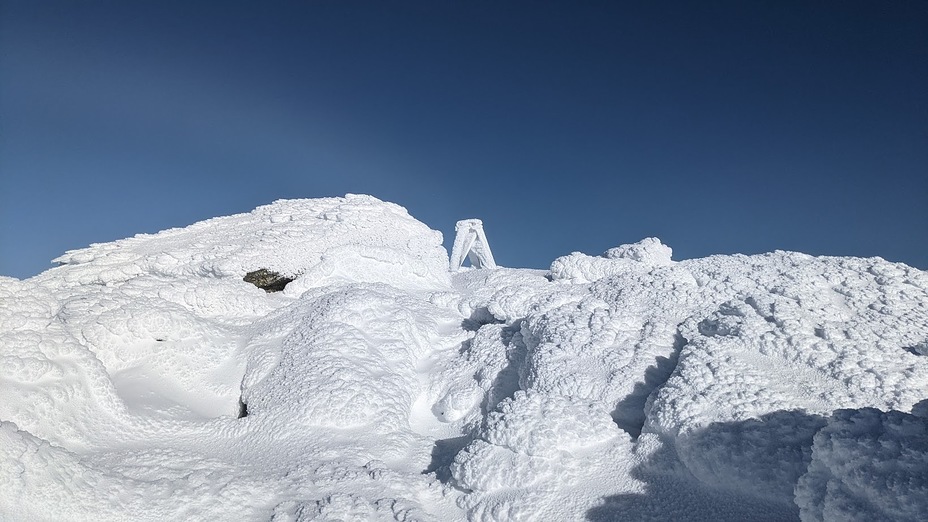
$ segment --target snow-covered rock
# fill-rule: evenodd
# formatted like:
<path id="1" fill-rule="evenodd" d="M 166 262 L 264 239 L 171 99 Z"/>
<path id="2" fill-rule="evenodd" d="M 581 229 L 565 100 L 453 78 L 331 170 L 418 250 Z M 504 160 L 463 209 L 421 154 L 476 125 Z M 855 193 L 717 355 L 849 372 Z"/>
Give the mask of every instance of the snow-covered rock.
<path id="1" fill-rule="evenodd" d="M 296 278 L 287 291 L 293 295 L 311 288 L 339 282 L 356 283 L 383 283 L 404 288 L 430 289 L 449 285 L 447 252 L 442 248 L 442 235 L 410 217 L 404 208 L 363 195 L 348 195 L 343 198 L 280 201 L 260 207 L 249 213 L 211 219 L 184 228 L 167 230 L 153 235 L 141 234 L 132 238 L 69 252 L 53 261 L 69 266 L 67 270 L 53 269 L 38 278 L 45 280 L 52 279 L 73 285 L 115 285 L 145 274 L 181 278 L 186 281 L 196 278 L 241 279 L 248 271 L 263 268 Z"/>
<path id="2" fill-rule="evenodd" d="M 552 264 L 550 269 L 552 277 L 557 280 L 564 280 L 576 283 L 587 283 L 596 281 L 609 276 L 622 274 L 630 271 L 647 272 L 658 266 L 671 265 L 672 249 L 662 243 L 656 238 L 647 238 L 636 243 L 619 246 L 608 250 L 600 257 L 593 257 L 577 252 L 555 260 Z"/>
<path id="3" fill-rule="evenodd" d="M 928 396 L 928 273 L 878 259 L 820 258 L 790 252 L 671 261 L 671 249 L 653 237 L 594 256 L 576 253 L 556 259 L 549 270 L 456 270 L 482 237 L 471 228 L 450 260 L 439 235 L 398 207 L 365 195 L 313 200 L 279 201 L 246 213 L 70 252 L 57 260 L 63 265 L 26 280 L 0 277 L 0 520 L 571 520 L 760 520 L 917 519 L 925 510 L 925 400 Z M 282 292 L 268 293 L 242 279 L 261 268 L 292 280 Z"/>

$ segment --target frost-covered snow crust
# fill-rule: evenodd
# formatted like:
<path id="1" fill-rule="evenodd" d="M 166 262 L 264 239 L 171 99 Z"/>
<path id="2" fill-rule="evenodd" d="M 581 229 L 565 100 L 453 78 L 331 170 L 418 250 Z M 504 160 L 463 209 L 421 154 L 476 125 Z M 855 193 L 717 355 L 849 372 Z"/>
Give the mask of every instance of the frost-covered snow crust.
<path id="1" fill-rule="evenodd" d="M 71 252 L 58 259 L 61 265 L 26 281 L 0 277 L 0 520 L 276 520 L 924 520 L 928 503 L 928 273 L 879 259 L 819 258 L 789 252 L 671 261 L 671 249 L 652 238 L 593 256 L 576 253 L 555 260 L 549 270 L 465 269 L 453 274 L 439 233 L 412 219 L 403 208 L 362 195 L 327 199 L 282 201 L 242 214 Z M 245 274 L 263 268 L 293 279 L 281 293 L 268 293 L 242 280 Z"/>

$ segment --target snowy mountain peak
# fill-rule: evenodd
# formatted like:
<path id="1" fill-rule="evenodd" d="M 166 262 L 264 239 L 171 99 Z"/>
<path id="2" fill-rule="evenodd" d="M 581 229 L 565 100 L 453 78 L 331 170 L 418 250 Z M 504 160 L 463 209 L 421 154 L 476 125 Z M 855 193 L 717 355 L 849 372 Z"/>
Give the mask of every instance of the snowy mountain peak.
<path id="1" fill-rule="evenodd" d="M 437 233 L 408 215 L 404 208 L 369 197 L 281 201 L 244 213 L 65 253 L 59 266 L 27 280 L 0 278 L 0 515 L 2 520 L 528 520 L 916 520 L 928 510 L 928 419 L 924 414 L 928 390 L 928 273 L 879 259 L 821 258 L 790 252 L 671 261 L 671 249 L 653 237 L 596 256 L 574 253 L 555 259 L 549 270 L 455 270 L 470 253 L 474 266 L 495 267 L 479 220 L 463 221 L 450 260 Z"/>
<path id="2" fill-rule="evenodd" d="M 445 288 L 451 283 L 447 273 L 447 253 L 442 247 L 442 236 L 411 217 L 403 207 L 368 196 L 350 194 L 342 198 L 280 200 L 247 213 L 211 219 L 183 228 L 167 230 L 156 234 L 141 234 L 131 238 L 68 252 L 54 261 L 66 266 L 53 272 L 55 277 L 79 284 L 116 284 L 146 273 L 174 277 L 242 278 L 248 272 L 262 268 L 296 278 L 288 291 L 296 295 L 310 288 L 338 282 L 384 283 L 402 287 Z"/>

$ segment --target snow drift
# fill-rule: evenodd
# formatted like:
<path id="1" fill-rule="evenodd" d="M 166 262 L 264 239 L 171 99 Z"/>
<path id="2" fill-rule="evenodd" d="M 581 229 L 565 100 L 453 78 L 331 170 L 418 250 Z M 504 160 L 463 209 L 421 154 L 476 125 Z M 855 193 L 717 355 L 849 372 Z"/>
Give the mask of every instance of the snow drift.
<path id="1" fill-rule="evenodd" d="M 314 200 L 279 201 L 251 212 L 66 253 L 59 266 L 27 280 L 0 280 L 0 520 L 443 520 L 916 520 L 928 511 L 928 349 L 928 273 L 880 259 L 818 258 L 791 252 L 672 261 L 672 250 L 653 237 L 593 256 L 576 253 L 554 260 L 549 270 L 467 269 L 452 273 L 441 237 L 399 207 L 364 195 Z M 292 280 L 280 292 L 268 293 L 243 280 L 262 268 Z"/>

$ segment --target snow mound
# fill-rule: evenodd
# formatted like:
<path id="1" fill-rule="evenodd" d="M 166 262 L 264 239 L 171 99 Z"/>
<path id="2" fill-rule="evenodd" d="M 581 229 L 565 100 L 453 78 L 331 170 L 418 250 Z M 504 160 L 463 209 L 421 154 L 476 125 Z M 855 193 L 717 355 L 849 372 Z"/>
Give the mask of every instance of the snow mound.
<path id="1" fill-rule="evenodd" d="M 447 252 L 443 249 L 441 234 L 412 219 L 404 208 L 363 195 L 349 195 L 343 198 L 328 198 L 309 200 L 282 200 L 256 209 L 249 213 L 211 219 L 184 228 L 167 230 L 154 235 L 142 234 L 128 239 L 68 252 L 53 261 L 70 266 L 65 274 L 55 274 L 71 284 L 114 284 L 124 282 L 142 274 L 154 274 L 170 277 L 242 278 L 247 272 L 263 268 L 296 278 L 288 292 L 295 295 L 307 289 L 337 282 L 390 284 L 405 288 L 430 288 L 449 284 Z"/>
<path id="2" fill-rule="evenodd" d="M 650 237 L 633 244 L 623 245 L 607 250 L 602 256 L 608 259 L 628 259 L 652 265 L 666 265 L 671 263 L 672 250 L 669 246 L 662 244 L 658 238 Z"/>
<path id="3" fill-rule="evenodd" d="M 679 324 L 680 335 L 685 339 L 674 374 L 647 401 L 645 432 L 673 441 L 674 449 L 689 473 L 710 487 L 792 506 L 794 485 L 810 463 L 812 438 L 831 413 L 838 408 L 857 407 L 909 410 L 928 391 L 928 364 L 903 348 L 926 335 L 928 295 L 924 272 L 878 260 L 816 258 L 783 252 L 762 256 L 717 257 L 683 263 L 715 296 L 716 302 Z"/>
<path id="4" fill-rule="evenodd" d="M 662 244 L 658 238 L 647 238 L 636 243 L 623 245 L 607 250 L 601 257 L 593 257 L 576 252 L 568 256 L 556 259 L 551 265 L 551 274 L 554 279 L 568 281 L 576 283 L 587 283 L 597 281 L 605 277 L 631 271 L 648 271 L 655 267 L 671 265 L 672 248 Z"/>

